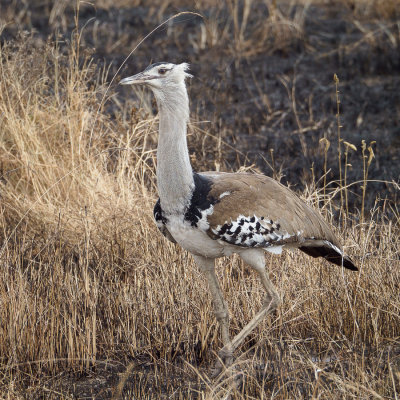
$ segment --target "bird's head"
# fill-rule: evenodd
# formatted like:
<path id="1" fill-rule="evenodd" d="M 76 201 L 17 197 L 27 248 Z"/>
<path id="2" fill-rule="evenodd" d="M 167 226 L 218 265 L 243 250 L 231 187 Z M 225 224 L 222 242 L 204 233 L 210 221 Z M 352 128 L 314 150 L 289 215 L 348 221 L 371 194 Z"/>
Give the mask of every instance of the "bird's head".
<path id="1" fill-rule="evenodd" d="M 122 79 L 119 83 L 123 85 L 145 85 L 152 89 L 155 94 L 158 92 L 164 92 L 169 90 L 173 90 L 185 83 L 185 78 L 193 76 L 187 72 L 190 66 L 186 63 L 176 64 L 164 62 L 158 62 L 149 66 L 143 71 L 135 75 Z"/>

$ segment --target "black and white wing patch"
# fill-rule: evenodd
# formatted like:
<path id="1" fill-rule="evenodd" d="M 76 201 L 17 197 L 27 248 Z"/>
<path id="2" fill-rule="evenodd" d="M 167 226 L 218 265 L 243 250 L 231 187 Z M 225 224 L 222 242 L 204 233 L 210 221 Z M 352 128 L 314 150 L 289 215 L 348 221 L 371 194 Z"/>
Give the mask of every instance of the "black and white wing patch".
<path id="1" fill-rule="evenodd" d="M 219 239 L 231 244 L 244 247 L 265 248 L 273 246 L 280 246 L 292 241 L 293 235 L 290 235 L 282 230 L 280 224 L 264 217 L 250 216 L 245 216 L 241 215 L 235 220 L 230 221 L 211 229 L 213 235 L 215 239 Z"/>
<path id="2" fill-rule="evenodd" d="M 156 224 L 161 233 L 169 240 L 174 243 L 176 243 L 175 239 L 173 237 L 168 230 L 166 225 L 168 221 L 163 212 L 162 207 L 161 209 L 160 199 L 158 199 L 155 205 L 153 212 Z"/>

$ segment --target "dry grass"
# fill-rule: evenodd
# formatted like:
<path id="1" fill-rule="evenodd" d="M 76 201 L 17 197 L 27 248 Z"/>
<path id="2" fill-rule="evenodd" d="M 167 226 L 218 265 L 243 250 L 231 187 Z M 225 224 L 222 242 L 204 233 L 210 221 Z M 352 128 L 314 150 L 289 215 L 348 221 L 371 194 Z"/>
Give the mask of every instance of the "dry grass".
<path id="1" fill-rule="evenodd" d="M 399 16 L 399 8 L 400 4 L 399 0 L 341 0 L 344 6 L 348 7 L 354 14 L 356 18 L 372 18 L 382 19 L 395 18 Z"/>
<path id="2" fill-rule="evenodd" d="M 218 386 L 208 380 L 208 372 L 221 343 L 206 284 L 189 255 L 163 239 L 152 221 L 152 208 L 156 194 L 154 174 L 157 121 L 145 107 L 138 110 L 109 98 L 116 110 L 114 119 L 105 110 L 101 99 L 105 93 L 104 72 L 96 69 L 88 55 L 80 54 L 79 43 L 72 43 L 65 55 L 51 42 L 44 48 L 34 48 L 34 41 L 24 36 L 17 45 L 5 45 L 0 48 L 0 147 L 1 184 L 0 353 L 0 396 L 7 398 L 65 398 L 90 396 L 96 388 L 102 397 L 200 399 L 220 398 L 230 385 L 226 382 Z M 244 374 L 244 383 L 234 396 L 239 399 L 270 398 L 364 398 L 397 398 L 400 388 L 400 226 L 399 211 L 393 204 L 382 202 L 367 214 L 363 223 L 357 223 L 357 216 L 342 210 L 341 231 L 345 246 L 360 268 L 360 273 L 350 273 L 297 253 L 286 252 L 281 256 L 266 256 L 271 277 L 284 300 L 279 312 L 260 326 L 240 349 L 237 362 Z M 218 261 L 218 274 L 231 311 L 231 334 L 237 333 L 259 308 L 263 297 L 262 287 L 256 277 L 236 257 Z M 199 156 L 198 165 L 217 161 L 223 168 L 221 142 L 192 124 L 189 141 Z M 322 207 L 328 218 L 333 219 L 335 193 L 329 190 L 330 186 L 317 190 L 314 181 L 303 195 L 306 200 Z M 245 18 L 238 20 L 234 48 L 242 54 L 246 50 Z M 107 382 L 99 383 L 108 373 L 113 377 Z"/>
<path id="3" fill-rule="evenodd" d="M 285 49 L 299 42 L 303 33 L 306 12 L 309 4 L 300 5 L 296 2 L 285 3 L 282 7 L 278 7 L 276 1 L 271 1 L 262 2 L 250 0 L 241 1 L 233 0 L 231 1 L 217 3 L 210 18 L 205 18 L 201 24 L 198 36 L 192 39 L 191 43 L 196 50 L 210 49 L 217 45 L 226 48 L 228 53 L 234 58 L 237 64 L 242 58 L 263 54 Z M 231 19 L 222 18 L 228 8 Z M 254 15 L 262 16 L 254 24 Z"/>

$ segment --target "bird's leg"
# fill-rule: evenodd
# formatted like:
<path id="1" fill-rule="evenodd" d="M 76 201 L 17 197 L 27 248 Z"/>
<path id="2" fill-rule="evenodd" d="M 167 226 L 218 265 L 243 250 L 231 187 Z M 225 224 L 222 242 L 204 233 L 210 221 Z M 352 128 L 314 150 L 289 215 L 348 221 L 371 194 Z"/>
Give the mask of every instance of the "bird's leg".
<path id="1" fill-rule="evenodd" d="M 250 251 L 250 250 L 240 254 L 241 258 L 248 264 L 257 271 L 266 292 L 266 296 L 261 309 L 245 327 L 232 339 L 230 348 L 232 351 L 236 350 L 248 335 L 255 329 L 265 316 L 277 309 L 281 301 L 277 291 L 269 279 L 265 270 L 265 263 L 264 254 L 258 250 Z"/>
<path id="2" fill-rule="evenodd" d="M 221 328 L 222 341 L 224 346 L 223 347 L 218 354 L 221 362 L 228 368 L 233 363 L 233 348 L 229 333 L 229 316 L 228 309 L 215 273 L 215 264 L 214 259 L 198 256 L 194 256 L 195 261 L 203 272 L 207 279 L 212 297 L 214 308 L 215 316 Z M 222 370 L 223 365 L 219 362 L 217 362 L 214 375 L 217 376 Z"/>

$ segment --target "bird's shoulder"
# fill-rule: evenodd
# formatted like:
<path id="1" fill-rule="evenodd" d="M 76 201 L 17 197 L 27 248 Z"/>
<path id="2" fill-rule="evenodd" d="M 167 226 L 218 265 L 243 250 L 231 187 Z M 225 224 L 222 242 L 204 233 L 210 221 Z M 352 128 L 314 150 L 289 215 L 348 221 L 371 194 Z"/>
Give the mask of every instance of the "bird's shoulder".
<path id="1" fill-rule="evenodd" d="M 208 220 L 218 223 L 231 219 L 235 219 L 240 215 L 264 217 L 269 217 L 275 219 L 282 216 L 283 209 L 296 209 L 296 205 L 302 205 L 302 202 L 294 192 L 270 177 L 261 174 L 245 173 L 234 173 L 207 172 L 200 174 L 209 181 L 209 190 L 208 194 L 209 202 L 214 202 L 214 211 L 212 217 Z"/>

